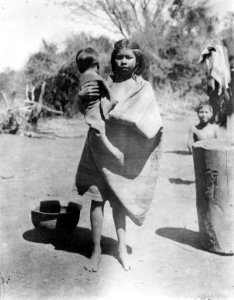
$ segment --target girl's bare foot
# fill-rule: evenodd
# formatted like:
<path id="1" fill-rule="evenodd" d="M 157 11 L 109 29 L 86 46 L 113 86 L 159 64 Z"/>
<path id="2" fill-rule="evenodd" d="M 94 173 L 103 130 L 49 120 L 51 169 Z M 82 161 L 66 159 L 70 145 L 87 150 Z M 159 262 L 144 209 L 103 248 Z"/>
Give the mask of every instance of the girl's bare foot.
<path id="1" fill-rule="evenodd" d="M 101 258 L 101 248 L 93 250 L 91 257 L 88 262 L 87 265 L 84 266 L 85 269 L 90 272 L 97 272 L 100 264 Z"/>
<path id="2" fill-rule="evenodd" d="M 131 264 L 130 264 L 126 246 L 123 247 L 119 246 L 118 249 L 118 259 L 121 264 L 123 267 L 125 271 L 127 271 L 131 270 Z"/>

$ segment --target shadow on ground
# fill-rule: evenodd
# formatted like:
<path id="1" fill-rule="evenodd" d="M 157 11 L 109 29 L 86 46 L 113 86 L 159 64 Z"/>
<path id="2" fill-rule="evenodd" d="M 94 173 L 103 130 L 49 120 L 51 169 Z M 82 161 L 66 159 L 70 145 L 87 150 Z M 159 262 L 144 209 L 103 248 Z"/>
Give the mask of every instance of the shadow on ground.
<path id="1" fill-rule="evenodd" d="M 155 235 L 156 234 L 165 238 L 167 238 L 179 243 L 184 244 L 203 251 L 208 252 L 215 255 L 224 256 L 232 256 L 232 254 L 228 253 L 221 253 L 207 250 L 207 249 L 201 247 L 200 240 L 199 242 L 200 238 L 199 232 L 197 232 L 184 228 L 164 227 L 165 228 L 160 228 L 155 231 Z"/>
<path id="2" fill-rule="evenodd" d="M 195 183 L 195 181 L 180 179 L 182 178 L 169 178 L 169 180 L 171 183 L 178 184 L 182 184 L 189 185 Z"/>
<path id="3" fill-rule="evenodd" d="M 190 155 L 192 154 L 187 151 L 175 150 L 173 151 L 166 151 L 163 153 L 169 153 L 181 155 Z"/>
<path id="4" fill-rule="evenodd" d="M 165 238 L 167 238 L 182 244 L 184 244 L 200 250 L 204 250 L 201 246 L 199 240 L 199 233 L 194 231 L 183 228 L 163 227 L 165 228 L 160 228 L 155 231 L 156 234 Z"/>
<path id="5" fill-rule="evenodd" d="M 91 235 L 91 230 L 86 228 L 78 227 L 76 229 L 67 239 L 60 242 L 51 242 L 45 239 L 34 229 L 29 230 L 23 233 L 23 237 L 26 241 L 37 243 L 52 244 L 55 248 L 55 250 L 60 250 L 68 252 L 77 253 L 88 258 L 91 256 L 91 246 L 92 242 Z M 108 237 L 102 236 L 101 240 L 102 250 L 102 254 L 110 255 L 117 258 L 117 248 L 118 244 L 116 240 Z M 128 253 L 131 254 L 133 249 L 129 246 L 127 246 Z"/>

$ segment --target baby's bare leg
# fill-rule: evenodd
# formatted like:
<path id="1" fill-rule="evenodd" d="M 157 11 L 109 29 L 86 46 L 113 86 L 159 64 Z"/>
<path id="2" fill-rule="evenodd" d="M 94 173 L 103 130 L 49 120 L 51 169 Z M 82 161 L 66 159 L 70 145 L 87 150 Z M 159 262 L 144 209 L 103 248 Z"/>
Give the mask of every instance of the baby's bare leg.
<path id="1" fill-rule="evenodd" d="M 102 228 L 103 220 L 103 212 L 104 204 L 105 203 L 101 202 L 92 201 L 90 213 L 90 217 L 92 232 L 93 248 L 91 257 L 88 263 L 85 267 L 86 270 L 93 272 L 97 272 L 100 264 L 101 258 L 101 244 L 100 246 Z"/>
<path id="2" fill-rule="evenodd" d="M 130 264 L 128 260 L 128 256 L 126 244 L 126 216 L 123 211 L 115 208 L 113 208 L 113 217 L 116 229 L 117 236 L 118 240 L 118 258 L 124 269 L 126 271 L 130 270 L 131 268 Z"/>

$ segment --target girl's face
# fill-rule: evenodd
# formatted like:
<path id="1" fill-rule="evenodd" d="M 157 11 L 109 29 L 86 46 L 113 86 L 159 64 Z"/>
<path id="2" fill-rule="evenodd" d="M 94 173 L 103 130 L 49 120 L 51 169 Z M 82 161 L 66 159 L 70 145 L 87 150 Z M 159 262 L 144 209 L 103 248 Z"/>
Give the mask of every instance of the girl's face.
<path id="1" fill-rule="evenodd" d="M 120 49 L 115 58 L 115 72 L 122 77 L 129 77 L 130 78 L 136 66 L 136 58 L 134 52 L 130 49 L 122 48 L 124 49 Z"/>
<path id="2" fill-rule="evenodd" d="M 198 112 L 198 116 L 201 123 L 206 123 L 211 119 L 212 115 L 212 114 L 209 108 L 205 107 L 202 107 Z"/>

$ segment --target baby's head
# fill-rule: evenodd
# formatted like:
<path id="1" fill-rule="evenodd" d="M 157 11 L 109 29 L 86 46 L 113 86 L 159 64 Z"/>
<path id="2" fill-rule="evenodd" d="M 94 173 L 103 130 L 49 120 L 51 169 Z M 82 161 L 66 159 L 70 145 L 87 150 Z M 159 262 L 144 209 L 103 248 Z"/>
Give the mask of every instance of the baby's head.
<path id="1" fill-rule="evenodd" d="M 78 69 L 80 73 L 84 73 L 87 69 L 97 67 L 97 72 L 99 69 L 100 61 L 98 52 L 94 49 L 91 47 L 90 47 L 83 49 L 79 50 L 76 56 L 76 61 Z"/>
<path id="2" fill-rule="evenodd" d="M 212 107 L 208 104 L 200 104 L 197 108 L 196 110 L 198 117 L 200 121 L 201 122 L 205 123 L 210 122 L 208 121 L 212 118 L 213 114 L 213 110 Z"/>

